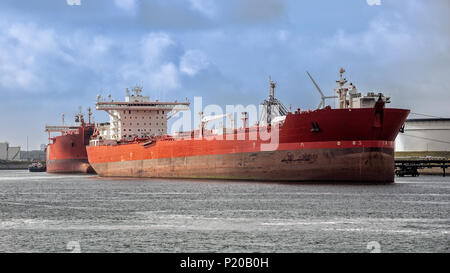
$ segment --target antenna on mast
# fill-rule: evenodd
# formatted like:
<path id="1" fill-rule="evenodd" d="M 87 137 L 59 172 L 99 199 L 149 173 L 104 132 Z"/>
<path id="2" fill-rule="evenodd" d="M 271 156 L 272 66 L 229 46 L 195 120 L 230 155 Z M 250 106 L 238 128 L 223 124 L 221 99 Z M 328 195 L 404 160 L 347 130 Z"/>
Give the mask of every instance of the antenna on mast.
<path id="1" fill-rule="evenodd" d="M 277 84 L 271 80 L 271 76 L 269 76 L 269 88 L 270 86 L 269 98 L 272 99 L 274 98 L 274 91 L 276 87 Z"/>
<path id="2" fill-rule="evenodd" d="M 306 72 L 307 74 L 313 83 L 320 94 L 321 96 L 321 101 L 319 105 L 318 104 L 318 109 L 326 107 L 325 106 L 325 101 L 326 99 L 330 99 L 339 98 L 336 96 L 325 96 L 324 94 L 316 82 L 307 70 Z"/>
<path id="3" fill-rule="evenodd" d="M 264 101 L 262 104 L 264 108 L 264 110 L 262 111 L 260 120 L 266 124 L 271 124 L 273 118 L 280 116 L 285 116 L 288 114 L 288 110 L 286 108 L 279 100 L 275 98 L 274 94 L 277 83 L 271 80 L 271 78 L 269 75 L 269 99 Z"/>

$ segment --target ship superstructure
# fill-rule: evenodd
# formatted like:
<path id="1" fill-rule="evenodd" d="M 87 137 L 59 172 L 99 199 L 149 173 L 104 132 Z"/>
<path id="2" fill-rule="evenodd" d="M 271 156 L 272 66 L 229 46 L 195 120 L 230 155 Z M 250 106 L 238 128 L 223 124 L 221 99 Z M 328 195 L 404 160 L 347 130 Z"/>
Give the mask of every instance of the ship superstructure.
<path id="1" fill-rule="evenodd" d="M 339 72 L 341 77 L 335 82 L 338 83 L 338 87 L 335 88 L 335 92 L 337 93 L 338 105 L 338 109 L 366 108 L 373 108 L 377 101 L 381 101 L 385 103 L 390 103 L 390 98 L 385 96 L 381 93 L 368 92 L 365 96 L 361 94 L 353 83 L 347 84 L 348 82 L 346 78 L 342 76 L 345 72 L 345 69 L 341 68 Z"/>
<path id="2" fill-rule="evenodd" d="M 131 140 L 135 138 L 146 138 L 163 135 L 167 134 L 167 123 L 170 118 L 180 111 L 189 110 L 189 102 L 161 102 L 157 100 L 153 101 L 147 96 L 142 96 L 142 87 L 136 86 L 132 89 L 133 95 L 127 87 L 125 101 L 113 101 L 109 95 L 109 99 L 103 100 L 99 95 L 97 98 L 96 109 L 105 111 L 110 117 L 110 122 L 102 127 L 101 137 L 105 140 L 113 140 L 118 141 L 125 140 Z"/>

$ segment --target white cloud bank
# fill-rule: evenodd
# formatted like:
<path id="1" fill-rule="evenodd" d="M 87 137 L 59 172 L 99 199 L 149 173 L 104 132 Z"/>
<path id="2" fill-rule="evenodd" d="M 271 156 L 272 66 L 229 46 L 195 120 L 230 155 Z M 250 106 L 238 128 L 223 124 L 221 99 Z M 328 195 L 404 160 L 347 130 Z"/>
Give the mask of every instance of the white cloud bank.
<path id="1" fill-rule="evenodd" d="M 217 15 L 217 7 L 214 0 L 188 0 L 191 6 L 191 9 L 196 10 L 200 12 L 208 17 L 212 18 Z"/>
<path id="2" fill-rule="evenodd" d="M 209 63 L 205 54 L 197 50 L 184 50 L 181 45 L 165 32 L 153 32 L 143 35 L 138 43 L 131 41 L 123 41 L 120 37 L 95 35 L 88 32 L 78 31 L 71 33 L 61 33 L 53 29 L 40 27 L 35 24 L 0 24 L 0 87 L 4 92 L 15 93 L 26 93 L 69 92 L 80 87 L 89 89 L 99 84 L 108 86 L 112 88 L 124 88 L 132 84 L 140 83 L 151 92 L 152 88 L 160 92 L 170 91 L 181 87 L 181 74 L 192 77 L 208 67 Z M 74 86 L 70 84 L 74 78 L 79 79 L 80 86 Z"/>
<path id="3" fill-rule="evenodd" d="M 141 43 L 141 53 L 143 56 L 145 61 L 148 65 L 152 65 L 156 63 L 161 62 L 161 60 L 164 56 L 166 51 L 171 47 L 175 45 L 175 43 L 167 33 L 161 32 L 156 33 L 151 33 L 142 38 Z"/>
<path id="4" fill-rule="evenodd" d="M 188 50 L 182 57 L 180 63 L 180 71 L 190 76 L 194 76 L 202 70 L 206 69 L 209 65 L 209 61 L 204 53 L 198 50 Z"/>

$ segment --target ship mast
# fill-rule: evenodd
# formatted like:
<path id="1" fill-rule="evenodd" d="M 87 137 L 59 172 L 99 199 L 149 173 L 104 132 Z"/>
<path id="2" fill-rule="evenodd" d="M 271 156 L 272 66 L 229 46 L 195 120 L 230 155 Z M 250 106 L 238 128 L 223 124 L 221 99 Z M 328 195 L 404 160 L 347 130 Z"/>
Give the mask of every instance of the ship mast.
<path id="1" fill-rule="evenodd" d="M 273 100 L 274 98 L 274 92 L 276 85 L 276 83 L 272 81 L 270 75 L 269 77 L 269 85 L 270 89 L 269 94 L 269 100 Z"/>
<path id="2" fill-rule="evenodd" d="M 91 107 L 88 107 L 88 112 L 89 120 L 89 124 L 91 124 L 91 115 L 92 117 Z"/>
<path id="3" fill-rule="evenodd" d="M 336 81 L 337 84 L 338 82 L 338 87 L 335 89 L 338 95 L 338 108 L 342 109 L 347 108 L 348 108 L 349 103 L 347 99 L 348 88 L 344 86 L 347 82 L 347 79 L 342 75 L 345 73 L 345 69 L 343 68 L 341 68 L 339 72 L 340 76 L 339 80 Z"/>
<path id="4" fill-rule="evenodd" d="M 272 81 L 270 75 L 269 77 L 269 98 L 262 103 L 263 107 L 263 110 L 261 114 L 261 120 L 260 118 L 261 123 L 270 124 L 275 117 L 280 116 L 284 116 L 288 113 L 287 109 L 279 100 L 275 98 L 275 89 L 277 85 L 277 83 Z"/>

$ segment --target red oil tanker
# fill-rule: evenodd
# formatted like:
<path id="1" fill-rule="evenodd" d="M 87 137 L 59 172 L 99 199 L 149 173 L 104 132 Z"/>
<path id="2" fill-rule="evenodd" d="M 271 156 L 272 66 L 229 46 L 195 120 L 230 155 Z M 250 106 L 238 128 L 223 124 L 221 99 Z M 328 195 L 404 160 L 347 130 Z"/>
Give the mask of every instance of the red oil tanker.
<path id="1" fill-rule="evenodd" d="M 50 142 L 47 147 L 46 164 L 46 171 L 49 173 L 95 173 L 94 169 L 89 164 L 86 151 L 86 146 L 95 129 L 95 125 L 91 121 L 91 113 L 89 108 L 89 122 L 85 124 L 84 116 L 81 112 L 75 116 L 76 126 L 46 126 L 46 130 L 49 134 L 49 138 Z M 60 136 L 50 138 L 50 132 L 61 132 Z"/>
<path id="2" fill-rule="evenodd" d="M 346 85 L 347 81 L 343 76 L 345 70 L 341 69 L 337 89 L 338 108 L 325 107 L 325 96 L 311 77 L 322 96 L 322 102 L 316 111 L 289 111 L 274 96 L 275 83 L 270 81 L 270 98 L 264 101 L 261 120 L 253 126 L 247 127 L 247 112 L 243 113 L 243 126 L 239 129 L 223 129 L 222 133 L 205 129 L 205 124 L 216 117 L 200 117 L 200 128 L 189 132 L 177 133 L 172 136 L 166 135 L 166 122 L 174 113 L 188 109 L 189 103 L 165 102 L 152 101 L 140 95 L 141 88 L 134 88 L 135 94 L 130 96 L 129 91 L 124 102 L 103 101 L 99 100 L 96 105 L 97 110 L 106 110 L 111 118 L 110 127 L 105 129 L 103 134 L 94 135 L 87 149 L 89 162 L 100 176 L 136 177 L 198 178 L 286 181 L 368 182 L 387 183 L 394 182 L 394 141 L 409 113 L 409 110 L 386 108 L 389 98 L 380 93 L 361 95 L 353 84 Z"/>

